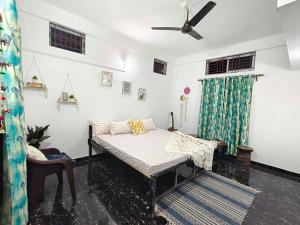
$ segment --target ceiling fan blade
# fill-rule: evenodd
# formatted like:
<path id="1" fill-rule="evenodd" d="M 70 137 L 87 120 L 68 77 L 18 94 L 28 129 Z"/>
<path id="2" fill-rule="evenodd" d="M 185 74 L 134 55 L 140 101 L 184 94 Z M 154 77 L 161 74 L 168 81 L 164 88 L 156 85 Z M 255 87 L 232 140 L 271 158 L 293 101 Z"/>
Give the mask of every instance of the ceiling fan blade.
<path id="1" fill-rule="evenodd" d="M 182 28 L 175 27 L 152 27 L 152 30 L 165 30 L 180 31 L 181 29 Z"/>
<path id="2" fill-rule="evenodd" d="M 216 5 L 216 3 L 211 1 L 209 2 L 194 16 L 188 23 L 190 26 L 195 26 L 210 12 Z"/>
<path id="3" fill-rule="evenodd" d="M 204 39 L 203 38 L 199 33 L 194 30 L 192 30 L 192 31 L 188 33 L 188 34 L 198 40 Z"/>

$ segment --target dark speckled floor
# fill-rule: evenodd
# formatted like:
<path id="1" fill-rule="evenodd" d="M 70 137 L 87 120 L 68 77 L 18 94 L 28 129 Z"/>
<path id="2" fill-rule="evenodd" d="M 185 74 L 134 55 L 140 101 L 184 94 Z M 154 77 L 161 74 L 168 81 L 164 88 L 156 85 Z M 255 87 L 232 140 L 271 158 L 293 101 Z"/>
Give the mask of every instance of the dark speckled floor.
<path id="1" fill-rule="evenodd" d="M 49 176 L 46 181 L 45 186 L 45 201 L 41 203 L 39 208 L 31 212 L 30 220 L 29 224 L 66 225 L 88 225 L 90 224 L 95 225 L 124 224 L 128 225 L 143 224 L 166 224 L 165 219 L 158 217 L 152 219 L 149 212 L 151 212 L 149 202 L 150 196 L 147 182 L 137 173 L 128 168 L 128 166 L 111 156 L 105 154 L 100 157 L 87 164 L 83 163 L 74 169 L 77 192 L 77 201 L 73 205 L 66 181 L 63 186 L 59 187 L 56 176 Z M 233 179 L 262 191 L 256 197 L 245 219 L 243 225 L 257 225 L 261 224 L 272 225 L 295 225 L 300 224 L 300 182 L 288 179 L 280 175 L 274 175 L 272 171 L 268 171 L 257 166 L 250 168 L 240 166 L 232 159 L 224 159 L 214 167 L 214 171 L 229 178 Z M 168 183 L 170 177 L 166 176 L 159 180 L 159 185 L 164 188 Z M 184 168 L 184 172 L 189 171 Z"/>

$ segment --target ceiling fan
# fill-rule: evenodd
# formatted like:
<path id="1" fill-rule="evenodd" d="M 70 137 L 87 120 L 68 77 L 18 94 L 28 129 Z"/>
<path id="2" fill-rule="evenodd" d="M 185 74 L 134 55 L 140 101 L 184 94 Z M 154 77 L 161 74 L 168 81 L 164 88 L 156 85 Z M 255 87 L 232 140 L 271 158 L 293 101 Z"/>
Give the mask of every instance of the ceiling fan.
<path id="1" fill-rule="evenodd" d="M 216 6 L 216 3 L 211 1 L 209 1 L 193 18 L 189 20 L 189 9 L 190 8 L 186 7 L 187 11 L 187 18 L 183 26 L 184 27 L 152 27 L 152 30 L 163 30 L 180 31 L 185 34 L 188 34 L 198 40 L 202 39 L 203 37 L 193 29 L 210 11 Z"/>

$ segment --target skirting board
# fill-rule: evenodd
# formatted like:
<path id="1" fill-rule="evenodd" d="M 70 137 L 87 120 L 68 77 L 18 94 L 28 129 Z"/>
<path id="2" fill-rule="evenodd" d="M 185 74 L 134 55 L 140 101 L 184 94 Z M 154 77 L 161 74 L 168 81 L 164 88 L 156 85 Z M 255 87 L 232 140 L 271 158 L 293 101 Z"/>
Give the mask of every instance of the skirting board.
<path id="1" fill-rule="evenodd" d="M 268 172 L 287 178 L 300 182 L 300 174 L 286 170 L 272 166 L 261 163 L 254 161 L 251 160 L 251 167 L 254 168 Z M 236 156 L 226 156 L 224 157 L 228 157 L 232 159 L 236 159 Z"/>
<path id="2" fill-rule="evenodd" d="M 253 161 L 251 161 L 251 167 L 255 168 L 259 168 L 261 170 L 265 169 L 267 172 L 271 171 L 271 172 L 284 177 L 287 178 L 300 182 L 300 174 L 289 171 L 279 168 L 268 165 Z"/>

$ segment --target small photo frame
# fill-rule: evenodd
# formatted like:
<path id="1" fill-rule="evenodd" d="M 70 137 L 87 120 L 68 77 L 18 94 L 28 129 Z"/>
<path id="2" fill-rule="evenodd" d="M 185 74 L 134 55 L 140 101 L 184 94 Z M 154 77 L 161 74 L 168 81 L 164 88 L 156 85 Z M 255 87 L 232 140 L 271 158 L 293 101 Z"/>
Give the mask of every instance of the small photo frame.
<path id="1" fill-rule="evenodd" d="M 113 79 L 113 73 L 111 72 L 103 71 L 101 75 L 101 86 L 112 87 Z"/>
<path id="2" fill-rule="evenodd" d="M 125 95 L 131 95 L 132 83 L 127 81 L 123 81 L 122 84 L 122 94 Z"/>
<path id="3" fill-rule="evenodd" d="M 143 101 L 147 100 L 146 99 L 146 89 L 142 88 L 139 88 L 138 91 L 138 100 Z"/>

